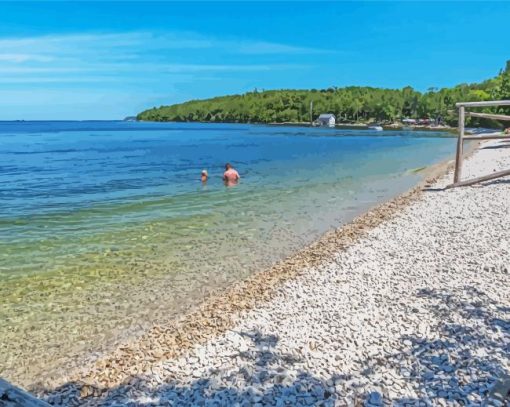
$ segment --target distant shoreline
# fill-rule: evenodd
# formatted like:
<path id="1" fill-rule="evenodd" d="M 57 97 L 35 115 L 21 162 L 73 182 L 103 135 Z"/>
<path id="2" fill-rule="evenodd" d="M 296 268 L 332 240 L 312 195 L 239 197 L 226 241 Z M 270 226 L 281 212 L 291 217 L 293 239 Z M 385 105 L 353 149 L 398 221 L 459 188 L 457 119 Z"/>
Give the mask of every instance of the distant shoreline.
<path id="1" fill-rule="evenodd" d="M 449 132 L 454 131 L 457 129 L 452 127 L 446 126 L 442 126 L 438 127 L 427 125 L 413 125 L 409 126 L 401 124 L 396 123 L 389 125 L 380 125 L 385 130 L 404 130 L 406 129 L 420 131 L 418 130 L 429 131 L 442 131 Z M 339 124 L 335 124 L 334 128 L 346 129 L 363 130 L 369 130 L 370 125 L 363 123 L 359 123 L 345 124 L 341 123 Z M 274 126 L 295 126 L 312 127 L 309 122 L 304 123 L 300 122 L 297 123 L 293 122 L 286 122 L 284 123 L 267 123 L 267 125 Z"/>
<path id="2" fill-rule="evenodd" d="M 271 126 L 290 127 L 314 127 L 308 122 L 271 122 L 267 123 L 263 122 L 242 122 L 212 121 L 163 121 L 141 120 L 136 120 L 137 122 L 148 123 L 189 123 L 212 124 L 236 124 L 259 125 Z M 406 125 L 398 123 L 387 125 L 380 125 L 385 130 L 403 130 L 408 129 L 412 131 L 436 131 L 449 132 L 456 131 L 456 127 L 444 126 L 439 126 L 439 127 L 427 125 Z M 369 124 L 363 123 L 340 123 L 331 128 L 338 129 L 369 130 Z M 325 126 L 318 126 L 318 128 L 329 128 Z"/>

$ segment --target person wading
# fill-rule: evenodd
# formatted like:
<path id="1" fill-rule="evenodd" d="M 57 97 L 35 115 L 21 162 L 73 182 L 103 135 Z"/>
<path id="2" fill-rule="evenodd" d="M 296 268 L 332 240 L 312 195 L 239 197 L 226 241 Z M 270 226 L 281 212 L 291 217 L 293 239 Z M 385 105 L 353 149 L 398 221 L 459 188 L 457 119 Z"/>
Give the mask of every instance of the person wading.
<path id="1" fill-rule="evenodd" d="M 232 186 L 237 184 L 240 178 L 239 173 L 234 169 L 230 163 L 225 164 L 225 171 L 223 175 L 223 179 L 226 186 Z"/>
<path id="2" fill-rule="evenodd" d="M 201 181 L 204 185 L 207 182 L 208 178 L 208 174 L 207 170 L 203 170 L 201 173 Z"/>

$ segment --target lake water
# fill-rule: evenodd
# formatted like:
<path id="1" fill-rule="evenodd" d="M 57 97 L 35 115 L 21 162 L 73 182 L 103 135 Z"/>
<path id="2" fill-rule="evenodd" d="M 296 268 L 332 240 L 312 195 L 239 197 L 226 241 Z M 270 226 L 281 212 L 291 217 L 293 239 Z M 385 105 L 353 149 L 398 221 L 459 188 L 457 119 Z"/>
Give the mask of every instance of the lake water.
<path id="1" fill-rule="evenodd" d="M 26 386 L 44 373 L 58 369 L 88 353 L 104 351 L 122 339 L 181 314 L 206 295 L 271 264 L 314 240 L 328 229 L 341 225 L 366 209 L 405 190 L 417 182 L 421 174 L 412 171 L 453 155 L 455 141 L 444 133 L 323 129 L 250 125 L 112 122 L 0 122 L 0 375 Z M 226 188 L 221 179 L 224 163 L 229 161 L 239 170 L 242 180 L 238 186 Z M 199 180 L 201 169 L 208 169 L 211 178 L 204 187 Z"/>

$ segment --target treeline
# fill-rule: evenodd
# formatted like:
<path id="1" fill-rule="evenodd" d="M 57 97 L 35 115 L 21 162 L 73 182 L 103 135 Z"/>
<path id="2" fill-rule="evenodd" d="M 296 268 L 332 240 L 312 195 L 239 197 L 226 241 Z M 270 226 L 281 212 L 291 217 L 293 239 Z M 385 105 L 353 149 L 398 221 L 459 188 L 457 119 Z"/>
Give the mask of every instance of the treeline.
<path id="1" fill-rule="evenodd" d="M 288 90 L 254 91 L 239 95 L 224 96 L 203 100 L 192 100 L 184 103 L 150 109 L 138 114 L 137 119 L 146 121 L 209 122 L 272 123 L 295 122 L 310 122 L 310 103 L 313 102 L 314 119 L 321 113 L 334 113 L 338 123 L 381 122 L 394 122 L 404 118 L 425 118 L 438 119 L 447 124 L 456 124 L 456 116 L 455 103 L 461 101 L 476 101 L 510 99 L 510 61 L 507 61 L 506 69 L 494 78 L 478 84 L 462 84 L 451 88 L 431 89 L 423 94 L 410 87 L 399 89 L 387 89 L 368 87 L 353 87 L 304 90 Z M 483 119 L 471 119 L 470 125 L 501 126 L 501 124 Z M 499 108 L 497 112 L 508 112 L 508 108 Z"/>

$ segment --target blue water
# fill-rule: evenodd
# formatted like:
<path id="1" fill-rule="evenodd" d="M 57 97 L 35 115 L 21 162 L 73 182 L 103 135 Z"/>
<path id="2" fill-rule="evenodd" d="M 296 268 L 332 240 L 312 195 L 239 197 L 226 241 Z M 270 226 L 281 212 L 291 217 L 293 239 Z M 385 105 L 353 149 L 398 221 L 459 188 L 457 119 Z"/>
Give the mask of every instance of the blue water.
<path id="1" fill-rule="evenodd" d="M 179 313 L 215 290 L 270 265 L 375 204 L 406 190 L 422 176 L 413 170 L 436 162 L 453 155 L 454 139 L 445 137 L 445 133 L 324 129 L 254 125 L 111 122 L 0 122 L 0 322 L 0 374 L 28 383 L 40 368 L 56 368 L 66 359 L 97 349 Z M 224 187 L 221 177 L 225 163 L 230 161 L 242 176 L 239 186 Z M 207 169 L 211 177 L 204 187 L 200 181 L 200 170 Z"/>
<path id="2" fill-rule="evenodd" d="M 2 208 L 1 218 L 35 216 L 59 211 L 70 212 L 98 204 L 135 202 L 140 199 L 153 199 L 158 197 L 196 192 L 201 169 L 208 169 L 212 178 L 208 184 L 210 188 L 222 188 L 221 176 L 225 162 L 231 161 L 250 185 L 278 186 L 305 183 L 313 178 L 314 167 L 320 170 L 329 166 L 352 163 L 354 168 L 344 168 L 347 176 L 355 176 L 357 160 L 364 156 L 363 163 L 371 160 L 373 155 L 392 150 L 419 146 L 427 149 L 432 156 L 418 163 L 415 156 L 401 157 L 401 163 L 395 162 L 395 166 L 382 168 L 384 172 L 414 168 L 430 162 L 436 151 L 441 154 L 443 147 L 451 147 L 451 140 L 431 138 L 439 134 L 408 132 L 385 132 L 384 137 L 369 131 L 335 131 L 319 129 L 232 125 L 174 124 L 117 122 L 0 122 L 0 176 Z M 296 168 L 295 177 L 291 175 L 293 162 L 306 167 Z M 300 179 L 296 174 L 309 170 L 306 179 Z M 282 185 L 282 177 L 287 183 Z"/>

